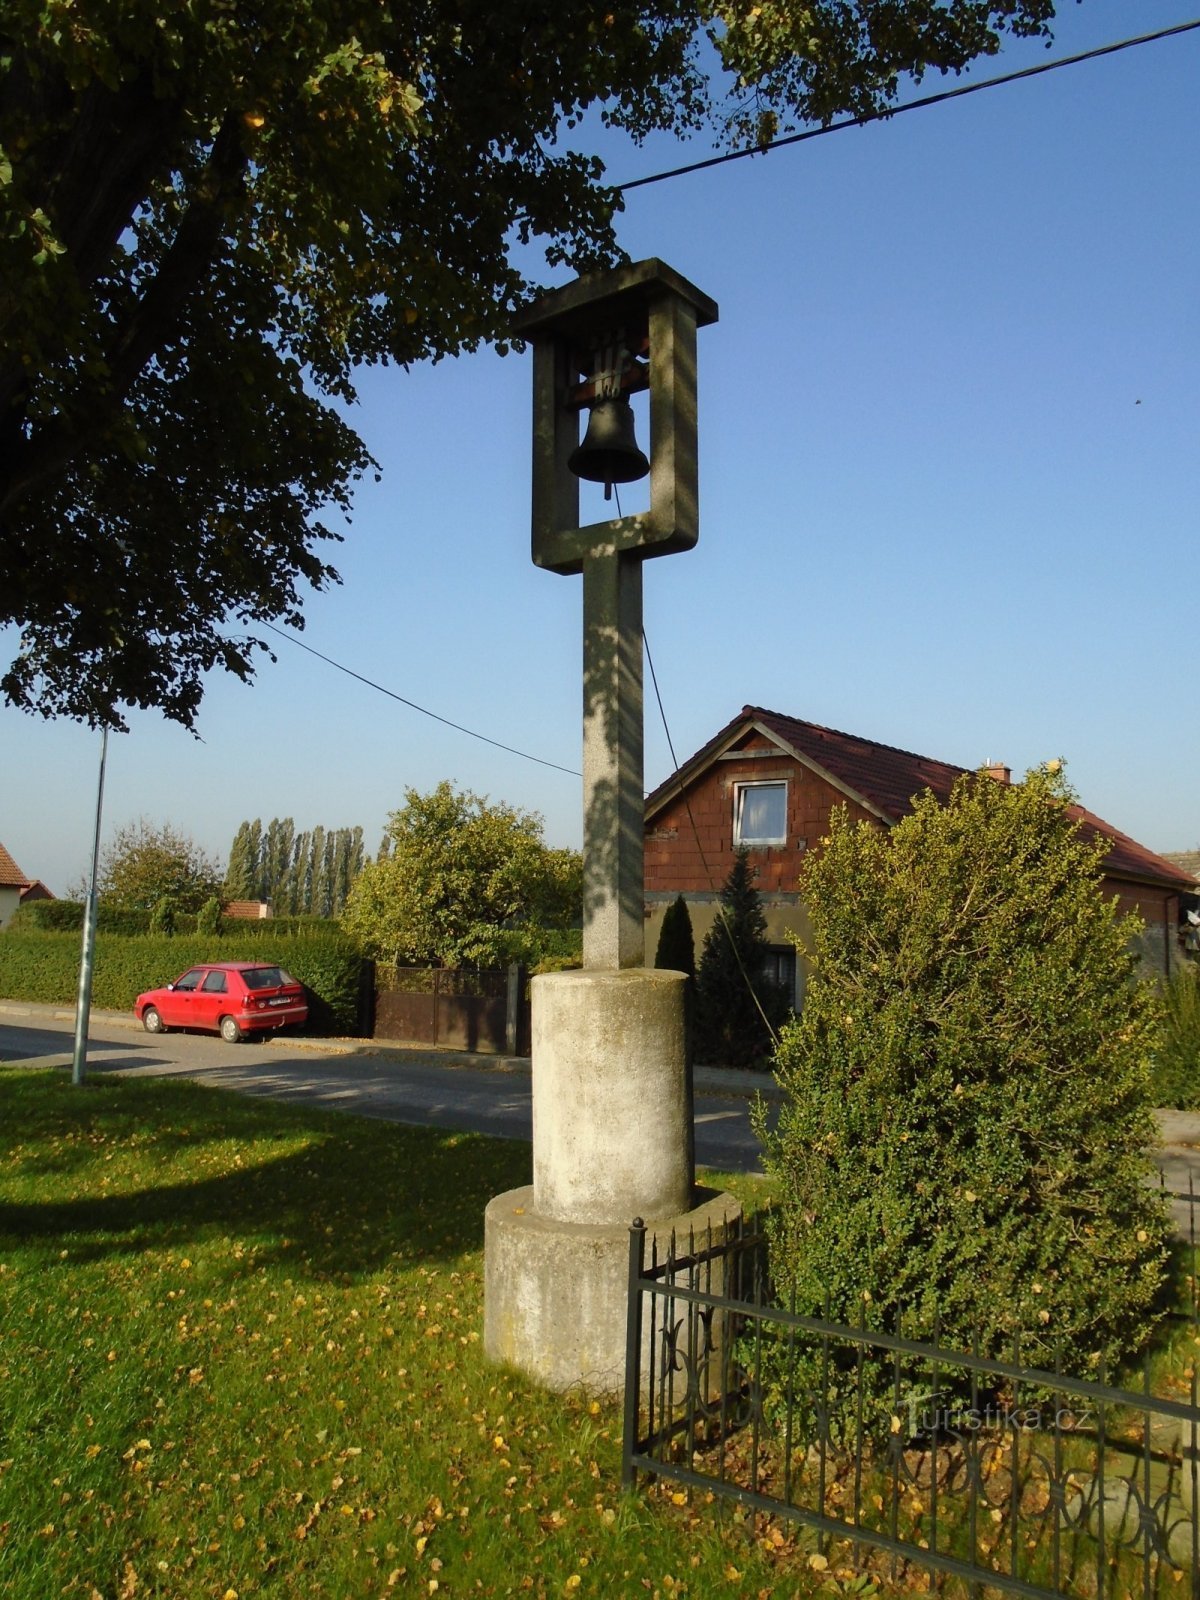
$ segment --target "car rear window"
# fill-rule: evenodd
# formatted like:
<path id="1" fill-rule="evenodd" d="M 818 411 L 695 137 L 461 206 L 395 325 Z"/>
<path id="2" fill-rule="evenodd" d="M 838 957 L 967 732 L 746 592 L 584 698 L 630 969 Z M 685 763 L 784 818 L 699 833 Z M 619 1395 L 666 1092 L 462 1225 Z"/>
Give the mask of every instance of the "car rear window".
<path id="1" fill-rule="evenodd" d="M 248 989 L 255 990 L 278 987 L 291 981 L 278 966 L 247 969 L 242 972 L 243 979 Z"/>

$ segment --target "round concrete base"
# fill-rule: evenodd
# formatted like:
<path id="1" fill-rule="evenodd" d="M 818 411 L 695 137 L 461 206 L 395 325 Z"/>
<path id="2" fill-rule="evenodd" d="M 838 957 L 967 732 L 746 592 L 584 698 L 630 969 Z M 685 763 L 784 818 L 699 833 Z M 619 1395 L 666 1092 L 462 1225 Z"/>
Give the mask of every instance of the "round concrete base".
<path id="1" fill-rule="evenodd" d="M 552 1390 L 564 1391 L 577 1386 L 595 1394 L 619 1393 L 624 1385 L 627 1329 L 628 1226 L 594 1226 L 546 1218 L 535 1213 L 531 1186 L 500 1194 L 489 1203 L 485 1216 L 485 1295 L 484 1350 L 489 1359 L 512 1366 Z M 686 1249 L 689 1233 L 719 1243 L 742 1212 L 740 1203 L 733 1195 L 697 1188 L 692 1209 L 672 1218 L 655 1220 L 647 1229 L 647 1253 L 656 1238 L 661 1260 L 674 1232 L 677 1249 Z"/>
<path id="2" fill-rule="evenodd" d="M 684 974 L 671 971 L 635 968 L 615 971 L 586 969 L 536 976 L 532 982 L 532 1042 L 533 1180 L 539 1214 L 566 1222 L 625 1228 L 635 1215 L 652 1221 L 687 1211 L 694 1178 L 690 1140 L 691 1110 L 685 1039 Z"/>

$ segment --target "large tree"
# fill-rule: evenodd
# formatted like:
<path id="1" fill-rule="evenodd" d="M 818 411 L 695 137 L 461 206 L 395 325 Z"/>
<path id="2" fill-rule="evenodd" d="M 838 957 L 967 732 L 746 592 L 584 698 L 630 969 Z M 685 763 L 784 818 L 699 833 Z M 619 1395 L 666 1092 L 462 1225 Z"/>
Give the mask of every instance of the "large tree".
<path id="1" fill-rule="evenodd" d="M 261 819 L 241 823 L 231 844 L 222 893 L 226 902 L 237 900 L 259 900 L 262 896 L 260 861 L 262 832 Z"/>
<path id="2" fill-rule="evenodd" d="M 172 902 L 175 910 L 197 913 L 207 900 L 220 893 L 222 879 L 221 868 L 193 840 L 167 824 L 155 825 L 144 817 L 119 829 L 101 855 L 97 885 L 100 901 L 117 908 L 153 911 L 164 900 Z"/>
<path id="3" fill-rule="evenodd" d="M 556 144 L 590 107 L 637 138 L 656 128 L 684 132 L 716 117 L 742 142 L 768 139 L 781 116 L 817 120 L 886 108 L 904 78 L 954 69 L 998 48 L 1002 33 L 1045 34 L 1055 0 L 563 0 L 425 0 L 49 0 L 7 0 L 0 17 L 0 621 L 20 628 L 19 649 L 0 686 L 14 704 L 122 727 L 121 705 L 155 706 L 191 726 L 209 667 L 252 674 L 255 621 L 300 619 L 300 586 L 333 582 L 326 510 L 345 511 L 355 480 L 374 465 L 342 414 L 357 363 L 432 359 L 500 337 L 531 286 L 509 252 L 537 238 L 551 261 L 583 270 L 618 256 L 601 162 Z"/>
<path id="4" fill-rule="evenodd" d="M 269 899 L 276 915 L 312 915 L 332 918 L 341 911 L 352 883 L 363 864 L 362 827 L 328 830 L 320 824 L 311 830 L 296 830 L 293 819 L 273 818 L 264 829 L 259 819 L 241 822 L 232 841 L 224 885 L 225 901 L 240 899 Z"/>
<path id="5" fill-rule="evenodd" d="M 427 794 L 407 788 L 404 806 L 389 818 L 390 853 L 363 868 L 355 880 L 341 919 L 343 925 L 373 957 L 400 963 L 454 967 L 495 967 L 516 959 L 535 960 L 541 954 L 545 932 L 579 925 L 582 907 L 582 868 L 578 852 L 546 846 L 541 816 L 461 790 L 444 781 Z"/>

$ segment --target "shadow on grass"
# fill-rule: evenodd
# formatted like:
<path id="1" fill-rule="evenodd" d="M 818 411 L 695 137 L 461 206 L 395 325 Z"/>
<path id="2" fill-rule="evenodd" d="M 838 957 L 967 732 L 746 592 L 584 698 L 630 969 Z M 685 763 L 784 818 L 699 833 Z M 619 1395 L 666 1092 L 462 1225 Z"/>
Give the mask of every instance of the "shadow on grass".
<path id="1" fill-rule="evenodd" d="M 12 1074 L 0 1086 L 4 1106 L 0 1150 L 11 1176 L 0 1209 L 0 1240 L 44 1244 L 49 1259 L 68 1248 L 70 1265 L 225 1238 L 253 1252 L 256 1262 L 286 1261 L 298 1272 L 345 1281 L 371 1274 L 395 1256 L 449 1258 L 482 1247 L 484 1207 L 493 1194 L 530 1181 L 531 1153 L 526 1145 L 474 1135 L 421 1129 L 256 1100 L 180 1082 L 101 1081 L 79 1089 L 48 1073 Z M 61 1190 L 67 1180 L 69 1194 L 21 1201 L 19 1186 Z"/>

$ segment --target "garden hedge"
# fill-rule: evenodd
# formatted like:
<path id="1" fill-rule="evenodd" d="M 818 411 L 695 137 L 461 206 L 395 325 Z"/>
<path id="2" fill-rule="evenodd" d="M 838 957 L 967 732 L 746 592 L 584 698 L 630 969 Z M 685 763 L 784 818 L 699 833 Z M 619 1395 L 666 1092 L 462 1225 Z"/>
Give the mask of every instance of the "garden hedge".
<path id="1" fill-rule="evenodd" d="M 70 900 L 31 901 L 17 909 L 7 926 L 9 932 L 81 932 L 83 924 L 84 902 Z M 241 936 L 273 939 L 299 932 L 339 933 L 341 925 L 334 919 L 322 919 L 309 916 L 231 919 L 232 930 Z M 98 907 L 97 925 L 100 932 L 132 935 L 148 933 L 152 914 L 149 910 L 114 907 L 101 901 Z M 196 933 L 197 929 L 197 913 L 175 912 L 176 935 Z"/>
<path id="2" fill-rule="evenodd" d="M 217 936 L 181 936 L 123 935 L 100 931 L 97 935 L 92 1004 L 105 1009 L 131 1010 L 138 993 L 170 982 L 198 961 L 276 960 L 307 988 L 309 1003 L 309 1030 L 318 1033 L 354 1034 L 362 1031 L 360 993 L 370 980 L 369 965 L 350 942 L 315 925 L 315 931 L 280 934 L 268 941 L 261 934 L 238 931 Z M 69 1005 L 76 999 L 81 951 L 79 933 L 25 933 L 9 929 L 0 935 L 0 998 Z"/>

